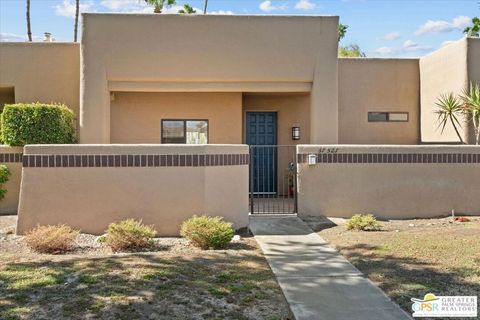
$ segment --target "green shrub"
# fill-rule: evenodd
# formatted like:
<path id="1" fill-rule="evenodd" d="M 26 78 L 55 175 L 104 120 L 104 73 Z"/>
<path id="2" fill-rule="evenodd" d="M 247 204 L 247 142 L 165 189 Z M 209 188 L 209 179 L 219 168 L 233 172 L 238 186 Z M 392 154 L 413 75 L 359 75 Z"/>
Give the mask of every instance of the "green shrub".
<path id="1" fill-rule="evenodd" d="M 157 232 L 153 227 L 144 225 L 141 221 L 137 221 L 133 219 L 127 219 L 119 222 L 111 223 L 106 231 L 105 242 L 114 251 L 131 251 L 151 248 L 154 244 L 154 238 Z"/>
<path id="2" fill-rule="evenodd" d="M 234 231 L 231 223 L 225 222 L 222 217 L 199 216 L 195 216 L 183 222 L 181 226 L 181 235 L 189 240 L 191 244 L 192 244 L 203 249 L 218 249 L 225 248 L 231 241 L 234 235 Z"/>
<path id="3" fill-rule="evenodd" d="M 2 200 L 7 192 L 7 191 L 8 190 L 3 188 L 3 184 L 4 184 L 9 181 L 10 171 L 8 167 L 6 165 L 2 164 L 0 166 L 0 200 Z"/>
<path id="4" fill-rule="evenodd" d="M 65 225 L 52 225 L 47 226 L 38 226 L 27 233 L 24 239 L 28 247 L 35 251 L 40 253 L 57 254 L 67 252 L 75 247 L 75 240 L 79 233 L 79 231 Z"/>
<path id="5" fill-rule="evenodd" d="M 346 224 L 347 230 L 371 231 L 374 231 L 381 230 L 381 225 L 377 220 L 372 214 L 356 214 L 349 219 Z"/>
<path id="6" fill-rule="evenodd" d="M 64 105 L 58 104 L 50 104 L 33 103 L 29 104 L 6 104 L 0 118 L 1 130 L 0 136 L 4 143 L 11 146 L 23 146 L 27 144 L 69 144 L 75 142 L 75 122 L 73 112 Z"/>

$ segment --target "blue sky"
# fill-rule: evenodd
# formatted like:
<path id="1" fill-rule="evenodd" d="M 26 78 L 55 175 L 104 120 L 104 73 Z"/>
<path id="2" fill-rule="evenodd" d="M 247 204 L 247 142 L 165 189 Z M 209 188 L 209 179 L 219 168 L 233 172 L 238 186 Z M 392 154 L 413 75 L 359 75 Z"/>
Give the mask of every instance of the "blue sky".
<path id="1" fill-rule="evenodd" d="M 292 14 L 315 15 L 339 15 L 341 22 L 349 26 L 346 38 L 342 42 L 343 46 L 356 42 L 369 57 L 415 57 L 422 56 L 453 40 L 461 38 L 463 29 L 474 16 L 480 16 L 480 0 L 392 0 L 388 1 L 376 0 L 209 0 L 209 12 L 227 14 Z M 44 31 L 51 32 L 57 41 L 73 41 L 73 24 L 74 0 L 31 0 L 31 15 L 34 40 L 39 41 Z M 25 9 L 25 0 L 0 0 L 0 40 L 5 41 L 25 41 L 26 36 Z M 151 12 L 151 8 L 145 6 L 142 0 L 81 0 L 81 12 Z M 177 0 L 180 6 L 187 2 L 200 11 L 203 6 L 203 0 Z M 168 12 L 178 12 L 178 6 L 167 9 Z"/>

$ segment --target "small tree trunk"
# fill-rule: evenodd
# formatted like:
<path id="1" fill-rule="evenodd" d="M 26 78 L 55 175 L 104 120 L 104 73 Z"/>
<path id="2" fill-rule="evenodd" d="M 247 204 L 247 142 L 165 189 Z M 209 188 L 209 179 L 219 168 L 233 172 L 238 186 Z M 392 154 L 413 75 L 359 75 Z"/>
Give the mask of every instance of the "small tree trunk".
<path id="1" fill-rule="evenodd" d="M 75 16 L 74 33 L 74 42 L 77 42 L 78 27 L 79 11 L 79 4 L 80 0 L 76 0 L 76 11 Z"/>
<path id="2" fill-rule="evenodd" d="M 156 4 L 154 9 L 154 13 L 158 13 L 157 14 L 161 13 L 162 10 L 161 9 L 160 5 Z"/>
<path id="3" fill-rule="evenodd" d="M 208 1 L 209 0 L 205 0 L 204 5 L 204 9 L 203 13 L 206 14 L 207 13 Z"/>
<path id="4" fill-rule="evenodd" d="M 451 124 L 452 124 L 457 135 L 460 140 L 460 141 L 463 145 L 464 143 L 463 139 L 458 130 L 452 118 L 450 117 Z"/>
<path id="5" fill-rule="evenodd" d="M 31 25 L 30 20 L 30 0 L 27 0 L 26 3 L 26 13 L 27 27 L 27 31 L 28 39 L 31 43 L 32 41 Z"/>

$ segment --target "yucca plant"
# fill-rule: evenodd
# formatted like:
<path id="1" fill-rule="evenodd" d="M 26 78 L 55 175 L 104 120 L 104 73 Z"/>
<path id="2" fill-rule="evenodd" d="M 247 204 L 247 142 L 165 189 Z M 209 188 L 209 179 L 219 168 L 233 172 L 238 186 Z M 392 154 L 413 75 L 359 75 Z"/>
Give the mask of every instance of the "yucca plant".
<path id="1" fill-rule="evenodd" d="M 188 4 L 184 4 L 183 8 L 178 11 L 178 13 L 185 14 L 195 14 L 196 12 L 196 11 L 193 7 Z"/>
<path id="2" fill-rule="evenodd" d="M 469 121 L 472 121 L 475 137 L 475 142 L 477 146 L 480 141 L 480 85 L 471 83 L 469 87 L 464 90 L 461 96 L 461 99 L 464 104 L 464 108 L 466 112 Z"/>
<path id="3" fill-rule="evenodd" d="M 465 113 L 465 110 L 461 102 L 452 92 L 448 94 L 443 94 L 438 98 L 436 103 L 437 109 L 435 112 L 438 116 L 439 128 L 441 127 L 441 133 L 443 133 L 446 126 L 450 121 L 459 139 L 462 144 L 464 143 L 463 139 L 458 129 L 461 125 L 459 118 L 463 117 Z"/>
<path id="4" fill-rule="evenodd" d="M 153 6 L 154 8 L 154 13 L 161 13 L 164 6 L 165 5 L 169 6 L 175 4 L 176 2 L 176 0 L 144 0 L 147 4 Z"/>

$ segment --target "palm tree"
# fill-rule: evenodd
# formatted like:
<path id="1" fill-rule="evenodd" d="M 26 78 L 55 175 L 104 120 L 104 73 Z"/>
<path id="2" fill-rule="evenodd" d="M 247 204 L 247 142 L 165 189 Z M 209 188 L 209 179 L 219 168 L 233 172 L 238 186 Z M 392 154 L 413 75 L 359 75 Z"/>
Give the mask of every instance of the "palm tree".
<path id="1" fill-rule="evenodd" d="M 208 1 L 209 0 L 205 0 L 204 3 L 204 9 L 203 13 L 206 14 L 207 13 Z"/>
<path id="2" fill-rule="evenodd" d="M 436 104 L 438 109 L 434 112 L 438 115 L 439 126 L 437 127 L 442 127 L 441 134 L 449 121 L 451 123 L 459 139 L 462 144 L 464 143 L 463 139 L 457 127 L 457 125 L 461 128 L 459 117 L 463 116 L 465 111 L 463 107 L 461 102 L 455 97 L 453 93 L 450 93 L 445 95 L 441 95 L 437 100 Z"/>
<path id="3" fill-rule="evenodd" d="M 469 88 L 466 88 L 461 96 L 461 100 L 463 101 L 465 110 L 468 116 L 468 119 L 472 121 L 475 137 L 475 143 L 477 146 L 480 142 L 480 85 L 471 83 Z"/>
<path id="4" fill-rule="evenodd" d="M 168 6 L 175 4 L 176 0 L 143 0 L 149 5 L 154 6 L 154 13 L 161 13 L 163 8 L 165 4 Z"/>
<path id="5" fill-rule="evenodd" d="M 27 31 L 28 39 L 31 43 L 32 41 L 31 25 L 30 22 L 30 0 L 27 0 L 26 3 L 26 13 L 27 27 Z"/>
<path id="6" fill-rule="evenodd" d="M 76 10 L 75 15 L 74 32 L 74 42 L 77 42 L 78 27 L 79 9 L 79 4 L 80 0 L 76 0 Z"/>
<path id="7" fill-rule="evenodd" d="M 348 28 L 350 26 L 340 23 L 338 27 L 338 41 L 342 40 L 345 36 Z"/>
<path id="8" fill-rule="evenodd" d="M 178 11 L 178 13 L 185 14 L 195 14 L 196 12 L 196 11 L 193 7 L 188 4 L 184 4 L 183 8 Z"/>
<path id="9" fill-rule="evenodd" d="M 463 32 L 469 37 L 479 37 L 480 35 L 480 18 L 476 17 L 475 16 L 472 20 L 472 26 L 465 28 Z"/>

